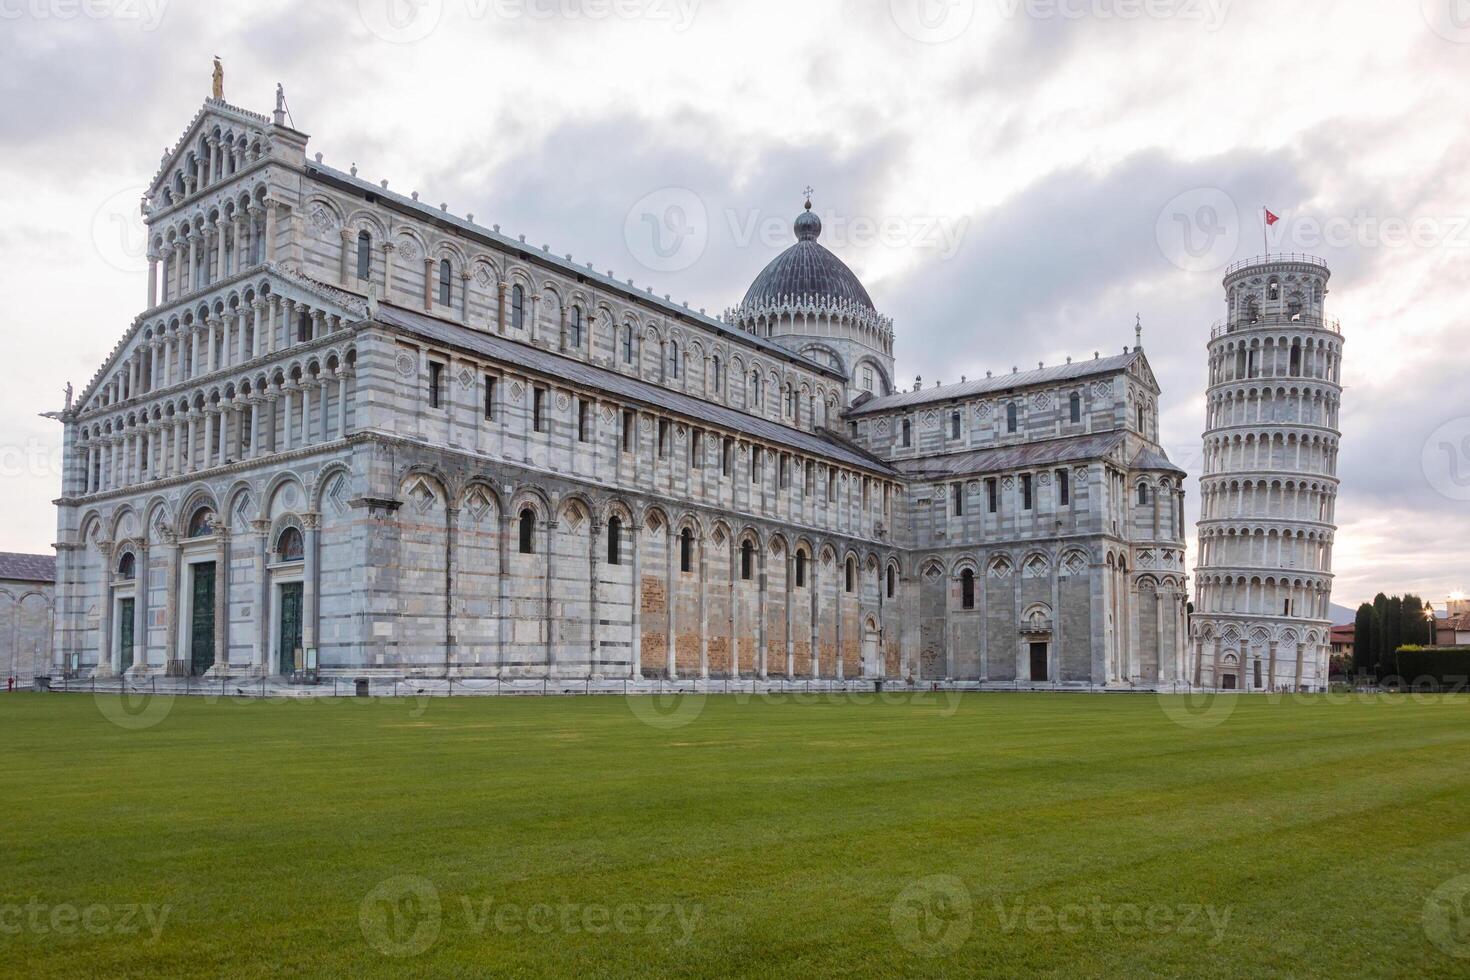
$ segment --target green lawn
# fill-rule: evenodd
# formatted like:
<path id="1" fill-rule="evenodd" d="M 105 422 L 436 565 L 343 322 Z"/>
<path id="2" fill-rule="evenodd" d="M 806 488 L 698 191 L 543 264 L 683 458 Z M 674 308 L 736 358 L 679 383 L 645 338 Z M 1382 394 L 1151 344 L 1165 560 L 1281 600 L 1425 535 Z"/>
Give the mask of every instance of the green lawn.
<path id="1" fill-rule="evenodd" d="M 186 698 L 152 704 L 163 719 L 150 727 L 120 727 L 117 698 L 22 694 L 0 697 L 0 971 L 36 976 L 221 974 L 226 975 L 907 975 L 1468 976 L 1470 923 L 1433 892 L 1470 873 L 1470 698 L 1239 698 L 1215 703 L 1216 716 L 1181 715 L 1182 701 L 1142 696 L 1010 695 L 687 701 L 647 724 L 649 703 L 610 697 L 276 703 Z"/>

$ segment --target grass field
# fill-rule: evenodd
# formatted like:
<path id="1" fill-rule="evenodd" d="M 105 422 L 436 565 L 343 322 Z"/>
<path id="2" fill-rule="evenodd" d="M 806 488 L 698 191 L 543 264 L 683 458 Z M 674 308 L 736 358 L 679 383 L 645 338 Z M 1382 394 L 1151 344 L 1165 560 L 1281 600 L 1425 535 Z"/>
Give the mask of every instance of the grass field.
<path id="1" fill-rule="evenodd" d="M 811 976 L 935 975 L 1470 976 L 1469 950 L 1470 876 L 1470 699 L 1222 699 L 1209 715 L 1185 715 L 1182 702 L 1146 697 L 981 694 L 877 699 L 690 699 L 648 721 L 652 704 L 609 697 L 281 703 L 176 698 L 121 726 L 117 698 L 23 694 L 0 697 L 0 970 L 33 976 L 330 974 Z"/>

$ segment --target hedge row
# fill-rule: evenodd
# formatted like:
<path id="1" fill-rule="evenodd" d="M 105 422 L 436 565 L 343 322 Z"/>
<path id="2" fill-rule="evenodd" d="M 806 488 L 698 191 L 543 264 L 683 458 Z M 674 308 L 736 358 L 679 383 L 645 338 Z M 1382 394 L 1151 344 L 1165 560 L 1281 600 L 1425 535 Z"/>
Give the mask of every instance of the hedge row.
<path id="1" fill-rule="evenodd" d="M 1400 646 L 1395 653 L 1396 674 L 1405 686 L 1418 687 L 1432 685 L 1436 687 L 1463 690 L 1470 686 L 1470 647 L 1412 646 Z"/>

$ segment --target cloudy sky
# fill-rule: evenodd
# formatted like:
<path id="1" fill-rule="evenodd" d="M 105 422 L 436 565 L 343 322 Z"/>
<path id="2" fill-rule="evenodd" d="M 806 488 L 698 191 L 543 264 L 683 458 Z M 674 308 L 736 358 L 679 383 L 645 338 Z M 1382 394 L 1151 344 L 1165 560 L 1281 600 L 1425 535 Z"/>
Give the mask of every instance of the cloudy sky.
<path id="1" fill-rule="evenodd" d="M 1334 269 L 1329 304 L 1347 337 L 1335 602 L 1349 606 L 1379 591 L 1414 590 L 1434 599 L 1470 584 L 1470 300 L 1470 158 L 1463 106 L 1470 79 L 1470 0 L 788 0 L 340 0 L 307 4 L 108 0 L 0 0 L 0 287 L 6 300 L 0 397 L 8 438 L 0 439 L 0 550 L 50 550 L 60 426 L 37 413 L 60 408 L 67 381 L 81 389 L 146 299 L 137 197 L 208 91 L 211 55 L 224 58 L 229 101 L 266 112 L 281 81 L 295 122 L 327 162 L 424 198 L 715 312 L 730 306 L 781 247 L 808 183 L 827 228 L 822 240 L 852 266 L 896 325 L 900 383 L 941 381 L 1123 350 L 1141 313 L 1145 347 L 1164 387 L 1163 437 L 1175 461 L 1198 470 L 1207 332 L 1224 311 L 1219 279 L 1226 263 L 1262 251 L 1261 204 L 1281 214 L 1270 249 L 1320 253 Z"/>

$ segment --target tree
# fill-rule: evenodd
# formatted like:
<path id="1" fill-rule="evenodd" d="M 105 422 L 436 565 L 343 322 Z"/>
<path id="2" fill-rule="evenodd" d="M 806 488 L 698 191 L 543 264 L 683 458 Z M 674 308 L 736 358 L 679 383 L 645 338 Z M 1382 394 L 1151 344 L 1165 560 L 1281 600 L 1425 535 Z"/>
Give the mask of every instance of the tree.
<path id="1" fill-rule="evenodd" d="M 1376 618 L 1375 623 L 1373 653 L 1372 661 L 1376 670 L 1379 664 L 1391 663 L 1390 656 L 1392 649 L 1388 645 L 1389 599 L 1385 594 L 1380 592 L 1374 597 L 1373 604 Z"/>
<path id="2" fill-rule="evenodd" d="M 1360 674 L 1367 674 L 1372 672 L 1376 662 L 1375 654 L 1378 628 L 1376 611 L 1371 603 L 1364 603 L 1358 608 L 1355 620 L 1353 664 L 1356 672 Z"/>
<path id="3" fill-rule="evenodd" d="M 1422 599 L 1416 595 L 1408 594 L 1403 599 L 1402 633 L 1401 638 L 1403 644 L 1424 645 L 1428 644 L 1428 634 Z"/>
<path id="4" fill-rule="evenodd" d="M 1389 599 L 1388 614 L 1385 618 L 1384 631 L 1386 635 L 1385 649 L 1381 662 L 1381 674 L 1387 675 L 1396 673 L 1395 656 L 1397 649 L 1404 643 L 1404 620 L 1403 599 L 1397 595 Z"/>

